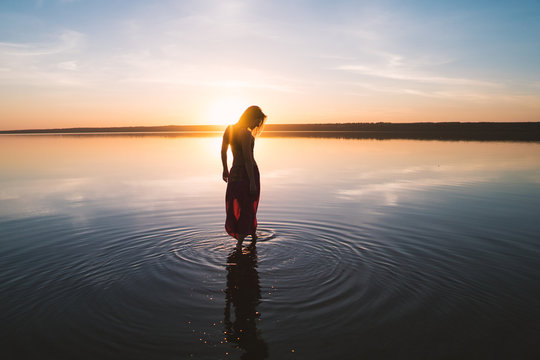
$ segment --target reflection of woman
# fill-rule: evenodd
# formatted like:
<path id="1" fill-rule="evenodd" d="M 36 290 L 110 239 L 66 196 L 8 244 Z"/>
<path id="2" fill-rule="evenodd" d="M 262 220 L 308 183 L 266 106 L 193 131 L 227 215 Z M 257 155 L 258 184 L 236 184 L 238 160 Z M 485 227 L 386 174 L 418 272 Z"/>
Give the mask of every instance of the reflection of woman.
<path id="1" fill-rule="evenodd" d="M 244 112 L 236 124 L 228 126 L 224 132 L 221 153 L 223 168 L 223 180 L 228 182 L 226 194 L 226 219 L 225 228 L 228 234 L 237 239 L 237 248 L 241 249 L 243 239 L 250 234 L 254 243 L 257 239 L 256 232 L 257 223 L 256 214 L 258 206 L 260 191 L 260 177 L 258 168 L 253 156 L 254 137 L 261 129 L 266 117 L 258 106 L 249 106 Z M 233 155 L 233 163 L 229 173 L 227 161 L 227 151 L 230 144 Z"/>
<path id="2" fill-rule="evenodd" d="M 227 282 L 225 316 L 224 323 L 227 342 L 235 343 L 245 353 L 240 357 L 243 359 L 265 359 L 268 355 L 267 345 L 261 337 L 259 330 L 257 330 L 256 323 L 260 315 L 256 310 L 257 305 L 261 302 L 261 294 L 258 273 L 256 269 L 257 265 L 257 256 L 255 246 L 248 246 L 248 252 L 244 253 L 240 250 L 236 249 L 227 257 Z M 234 314 L 234 320 L 231 322 L 231 305 L 233 306 Z"/>

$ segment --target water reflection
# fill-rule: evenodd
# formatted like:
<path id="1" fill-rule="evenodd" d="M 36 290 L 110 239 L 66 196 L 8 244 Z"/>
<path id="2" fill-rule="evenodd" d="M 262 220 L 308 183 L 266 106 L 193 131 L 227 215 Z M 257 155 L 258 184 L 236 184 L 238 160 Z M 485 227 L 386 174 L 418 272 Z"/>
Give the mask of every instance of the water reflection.
<path id="1" fill-rule="evenodd" d="M 233 343 L 240 349 L 244 351 L 240 359 L 264 359 L 268 357 L 268 346 L 262 338 L 261 333 L 257 328 L 257 322 L 260 318 L 260 314 L 256 309 L 261 301 L 261 292 L 258 272 L 257 269 L 257 253 L 255 245 L 251 245 L 243 250 L 235 250 L 230 253 L 227 259 L 227 277 L 226 304 L 224 314 L 225 335 L 228 342 Z M 231 307 L 233 314 L 235 316 L 231 316 Z"/>
<path id="2" fill-rule="evenodd" d="M 244 254 L 227 250 L 234 246 L 223 230 L 225 184 L 220 179 L 219 138 L 0 136 L 0 300 L 2 353 L 16 353 L 18 358 L 73 358 L 82 357 L 145 359 L 150 358 L 277 358 L 325 359 L 330 358 L 475 358 L 532 358 L 540 352 L 536 342 L 540 315 L 540 253 L 538 211 L 540 207 L 540 143 L 496 143 L 393 140 L 385 141 L 262 137 L 255 150 L 262 174 L 261 228 L 267 233 L 256 248 Z"/>

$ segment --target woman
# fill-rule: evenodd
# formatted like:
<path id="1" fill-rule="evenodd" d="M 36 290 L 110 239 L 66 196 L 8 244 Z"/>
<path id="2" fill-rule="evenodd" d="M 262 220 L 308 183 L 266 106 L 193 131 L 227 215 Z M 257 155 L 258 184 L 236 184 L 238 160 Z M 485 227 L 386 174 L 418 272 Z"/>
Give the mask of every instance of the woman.
<path id="1" fill-rule="evenodd" d="M 253 156 L 254 138 L 262 129 L 266 116 L 258 106 L 249 106 L 244 112 L 236 124 L 228 126 L 224 132 L 221 153 L 223 168 L 223 180 L 227 182 L 226 201 L 226 219 L 225 228 L 228 234 L 237 239 L 237 249 L 241 249 L 243 240 L 247 235 L 251 235 L 253 244 L 257 241 L 256 231 L 257 223 L 256 214 L 258 206 L 260 191 L 260 177 L 258 168 Z M 230 144 L 233 155 L 233 163 L 229 173 L 227 161 L 227 151 Z"/>

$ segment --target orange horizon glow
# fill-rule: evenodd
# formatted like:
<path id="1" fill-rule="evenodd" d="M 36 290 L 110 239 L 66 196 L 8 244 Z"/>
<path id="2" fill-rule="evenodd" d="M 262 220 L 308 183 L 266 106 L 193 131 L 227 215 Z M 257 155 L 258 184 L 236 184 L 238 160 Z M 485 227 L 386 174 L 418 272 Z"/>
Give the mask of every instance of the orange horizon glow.
<path id="1" fill-rule="evenodd" d="M 0 124 L 0 130 L 50 129 L 58 128 L 99 127 L 158 126 L 175 125 L 225 125 L 235 123 L 245 109 L 253 103 L 236 100 L 219 100 L 209 101 L 205 106 L 194 110 L 187 116 L 157 108 L 153 109 L 138 105 L 122 108 L 122 104 L 115 106 L 110 105 L 91 109 L 85 106 L 73 105 L 57 106 L 50 104 L 28 107 L 15 107 L 9 104 L 2 109 L 2 120 Z M 495 107 L 465 107 L 455 108 L 442 105 L 440 109 L 387 109 L 379 108 L 365 109 L 350 107 L 341 111 L 336 110 L 333 115 L 330 110 L 317 111 L 308 106 L 285 110 L 274 107 L 261 107 L 268 116 L 267 123 L 282 124 L 342 123 L 383 122 L 405 123 L 420 122 L 536 122 L 540 120 L 535 111 L 535 105 L 517 107 L 501 104 Z M 305 110 L 301 115 L 295 112 Z"/>

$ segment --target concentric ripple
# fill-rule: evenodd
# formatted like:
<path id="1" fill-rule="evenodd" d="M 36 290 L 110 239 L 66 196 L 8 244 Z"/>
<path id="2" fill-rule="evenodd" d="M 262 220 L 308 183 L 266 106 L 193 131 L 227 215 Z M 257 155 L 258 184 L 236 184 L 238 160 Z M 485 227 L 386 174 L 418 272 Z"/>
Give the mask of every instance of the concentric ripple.
<path id="1" fill-rule="evenodd" d="M 6 225 L 7 235 L 21 237 L 32 236 L 38 245 L 3 250 L 7 254 L 2 288 L 5 301 L 2 306 L 5 317 L 12 326 L 22 332 L 40 328 L 41 342 L 50 342 L 48 327 L 59 329 L 80 328 L 80 333 L 63 332 L 63 336 L 84 348 L 92 355 L 92 349 L 120 347 L 136 339 L 138 352 L 149 352 L 159 345 L 164 353 L 178 354 L 179 338 L 184 339 L 183 348 L 193 352 L 193 340 L 202 330 L 206 339 L 214 338 L 213 344 L 221 344 L 222 329 L 216 326 L 203 331 L 206 325 L 222 322 L 225 299 L 231 285 L 226 278 L 230 267 L 237 264 L 229 261 L 237 242 L 225 233 L 221 223 L 208 224 L 204 229 L 190 226 L 125 226 L 120 229 L 115 225 L 121 220 L 120 216 L 114 221 L 106 217 L 86 227 L 79 227 L 76 232 L 66 229 L 64 219 L 36 219 L 31 228 L 21 228 L 17 222 Z M 261 222 L 258 231 L 258 255 L 250 266 L 260 280 L 258 287 L 261 310 L 268 321 L 279 318 L 284 309 L 293 307 L 317 317 L 329 316 L 338 308 L 350 306 L 357 297 L 353 290 L 357 281 L 368 281 L 369 267 L 364 259 L 366 242 L 360 236 L 357 228 L 343 224 L 326 224 L 304 221 Z M 251 249 L 249 236 L 245 243 L 245 253 Z M 57 349 L 62 354 L 67 349 Z"/>
<path id="2" fill-rule="evenodd" d="M 285 308 L 293 307 L 299 311 L 308 311 L 317 317 L 323 317 L 356 301 L 357 294 L 352 293 L 359 281 L 369 281 L 370 267 L 366 259 L 367 240 L 361 237 L 361 233 L 358 228 L 347 224 L 337 223 L 330 227 L 328 224 L 305 221 L 263 223 L 261 228 L 272 227 L 276 235 L 271 243 L 260 245 L 265 250 L 259 252 L 259 265 L 262 277 L 268 281 L 271 288 L 267 302 L 272 305 L 272 310 L 278 312 Z"/>
<path id="3" fill-rule="evenodd" d="M 49 348 L 48 353 L 72 357 L 102 357 L 104 352 L 130 358 L 148 358 L 159 352 L 161 358 L 189 357 L 196 354 L 206 358 L 221 358 L 228 354 L 256 348 L 265 353 L 269 342 L 278 354 L 290 353 L 289 343 L 292 337 L 296 349 L 316 359 L 333 355 L 313 346 L 313 337 L 331 337 L 334 345 L 349 348 L 360 336 L 369 355 L 377 352 L 368 346 L 380 337 L 391 333 L 394 349 L 399 349 L 400 339 L 407 337 L 407 331 L 394 325 L 404 319 L 423 319 L 427 329 L 458 315 L 463 307 L 487 313 L 502 323 L 525 316 L 516 309 L 530 307 L 531 301 L 498 288 L 490 273 L 498 273 L 501 278 L 520 280 L 523 287 L 534 289 L 529 274 L 534 272 L 533 262 L 516 262 L 511 254 L 499 250 L 501 244 L 485 242 L 483 249 L 492 255 L 481 263 L 492 272 L 478 271 L 477 261 L 481 255 L 472 244 L 475 238 L 466 236 L 434 241 L 431 235 L 445 230 L 436 228 L 437 222 L 426 222 L 413 228 L 397 221 L 384 227 L 376 223 L 351 224 L 334 220 L 310 219 L 285 220 L 271 212 L 261 217 L 256 247 L 246 238 L 242 253 L 235 251 L 236 241 L 226 234 L 222 223 L 206 221 L 220 217 L 216 211 L 201 211 L 195 215 L 142 213 L 97 217 L 85 226 L 72 226 L 69 218 L 43 217 L 2 223 L 4 235 L 10 239 L 2 249 L 2 271 L 0 275 L 1 307 L 4 320 L 4 341 L 27 357 L 37 357 L 51 342 L 57 348 Z M 23 347 L 17 334 L 32 334 L 35 347 Z M 513 304 L 506 313 L 497 306 L 505 303 Z M 410 342 L 426 332 L 418 330 Z M 455 321 L 451 326 L 464 332 Z"/>

